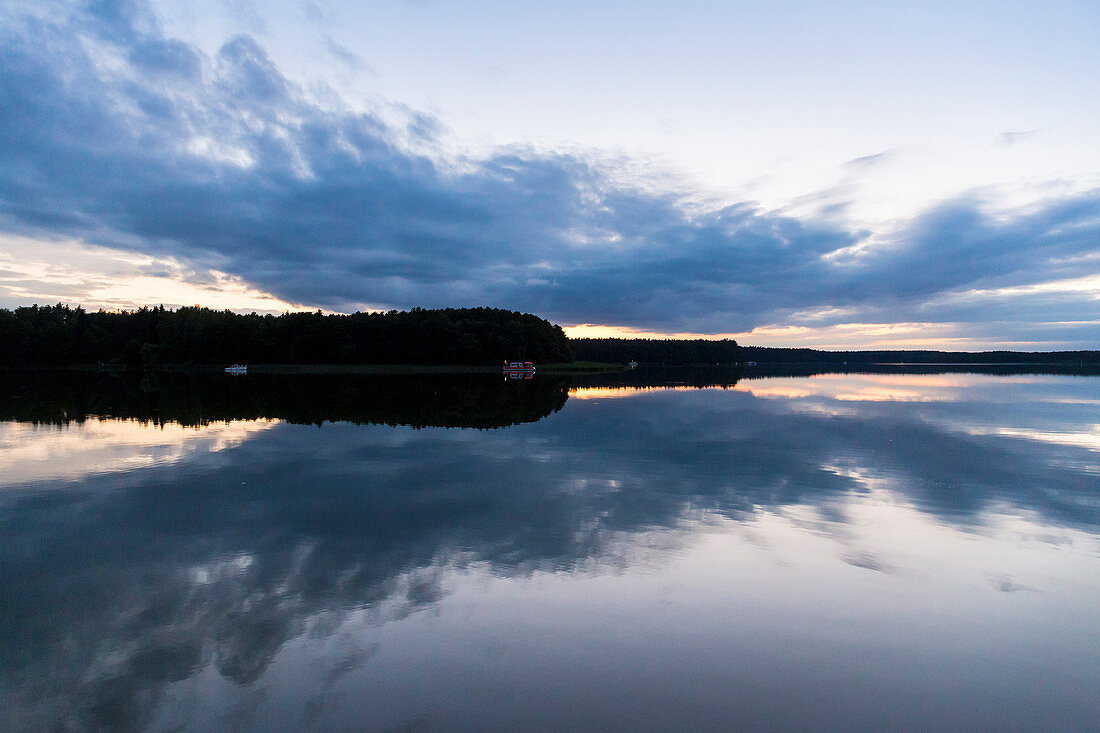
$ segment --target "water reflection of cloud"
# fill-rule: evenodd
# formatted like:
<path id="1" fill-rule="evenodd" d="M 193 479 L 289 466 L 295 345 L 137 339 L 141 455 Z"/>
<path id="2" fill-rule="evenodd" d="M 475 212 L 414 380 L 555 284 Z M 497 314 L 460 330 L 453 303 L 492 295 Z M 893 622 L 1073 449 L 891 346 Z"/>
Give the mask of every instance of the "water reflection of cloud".
<path id="1" fill-rule="evenodd" d="M 1045 427 L 1048 421 L 1090 429 L 1087 406 L 1062 404 L 1054 415 L 1037 415 L 1030 401 L 1005 402 L 990 381 L 978 381 L 968 404 L 849 403 L 843 415 L 801 410 L 819 396 L 786 402 L 731 390 L 645 391 L 626 401 L 576 400 L 543 421 L 487 432 L 327 424 L 319 428 L 280 423 L 219 449 L 218 462 L 185 460 L 125 467 L 129 489 L 102 495 L 88 492 L 19 492 L 0 502 L 0 587 L 5 587 L 3 672 L 11 690 L 6 720 L 44 729 L 63 717 L 85 724 L 116 719 L 146 720 L 171 685 L 204 669 L 244 689 L 256 684 L 293 640 L 338 635 L 351 626 L 414 622 L 419 611 L 448 604 L 455 591 L 477 578 L 488 590 L 504 584 L 611 575 L 642 566 L 655 572 L 689 554 L 736 566 L 742 580 L 759 571 L 727 556 L 744 548 L 748 558 L 812 578 L 814 570 L 911 579 L 932 573 L 960 580 L 997 572 L 1041 591 L 1045 575 L 1026 563 L 1012 563 L 1023 549 L 1068 547 L 1094 553 L 1100 512 L 1095 493 L 1095 453 L 1086 447 L 1039 442 L 1021 451 L 1019 439 L 957 430 L 964 417 Z M 68 692 L 63 713 L 33 692 L 43 679 Z M 104 485 L 104 474 L 90 471 L 66 479 L 76 490 Z M 788 383 L 814 392 L 815 379 Z M 40 630 L 68 629 L 61 640 Z M 730 533 L 744 539 L 731 549 Z"/>
<path id="2" fill-rule="evenodd" d="M 802 400 L 812 397 L 843 401 L 884 401 L 921 402 L 944 401 L 957 399 L 961 391 L 975 384 L 974 375 L 864 374 L 825 374 L 816 376 L 811 379 L 769 378 L 746 380 L 738 383 L 735 389 L 747 392 L 757 397 Z"/>
<path id="3" fill-rule="evenodd" d="M 891 567 L 875 554 L 870 552 L 865 551 L 853 550 L 843 555 L 843 558 L 846 563 L 852 566 L 880 572 L 891 572 Z"/>
<path id="4" fill-rule="evenodd" d="M 897 402 L 933 402 L 936 398 L 926 393 L 885 387 L 869 387 L 857 392 L 837 392 L 831 396 L 836 400 L 845 401 L 876 402 L 880 401 Z"/>
<path id="5" fill-rule="evenodd" d="M 0 488 L 38 482 L 79 479 L 95 473 L 122 472 L 180 461 L 196 454 L 224 451 L 273 426 L 278 421 L 264 420 L 238 420 L 210 424 L 201 429 L 170 423 L 154 426 L 141 421 L 91 418 L 78 425 L 56 427 L 15 422 L 0 422 Z"/>
<path id="6" fill-rule="evenodd" d="M 803 386 L 790 386 L 782 384 L 777 385 L 771 384 L 758 384 L 750 382 L 741 382 L 734 389 L 751 394 L 755 397 L 765 399 L 770 398 L 793 399 L 800 399 L 813 396 L 819 393 L 814 390 Z"/>
<path id="7" fill-rule="evenodd" d="M 1100 424 L 1074 432 L 1062 432 L 1003 427 L 984 428 L 975 426 L 968 427 L 967 432 L 973 435 L 987 435 L 1002 436 L 1067 446 L 1082 447 L 1092 451 L 1100 451 Z"/>

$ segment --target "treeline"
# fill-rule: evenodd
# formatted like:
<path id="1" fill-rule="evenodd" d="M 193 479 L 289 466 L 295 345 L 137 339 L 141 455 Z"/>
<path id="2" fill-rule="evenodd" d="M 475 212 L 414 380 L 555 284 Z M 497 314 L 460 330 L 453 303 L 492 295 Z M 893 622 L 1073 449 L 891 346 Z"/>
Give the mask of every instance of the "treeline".
<path id="1" fill-rule="evenodd" d="M 1100 351 L 1022 352 L 1005 351 L 957 352 L 922 350 L 826 351 L 804 348 L 741 347 L 732 339 L 568 339 L 560 327 L 534 315 L 494 308 L 437 309 L 325 315 L 319 311 L 276 315 L 242 314 L 193 306 L 170 310 L 160 307 L 118 312 L 92 311 L 60 305 L 0 309 L 0 366 L 64 366 L 113 364 L 144 368 L 170 365 L 277 364 L 367 364 L 496 365 L 505 360 L 529 360 L 540 364 L 585 361 L 606 363 L 679 366 L 730 365 L 754 362 L 763 365 L 869 366 L 879 364 L 947 364 L 1056 365 L 1066 367 L 1100 367 Z"/>
<path id="2" fill-rule="evenodd" d="M 582 361 L 621 363 L 637 362 L 648 365 L 690 365 L 717 364 L 730 365 L 741 361 L 741 349 L 734 340 L 707 340 L 592 338 L 573 339 L 576 358 Z"/>
<path id="3" fill-rule="evenodd" d="M 272 364 L 494 364 L 517 359 L 546 363 L 570 362 L 573 358 L 571 343 L 560 327 L 534 315 L 494 308 L 443 309 L 324 315 L 320 311 L 277 315 L 240 314 L 195 306 L 171 310 L 159 307 L 117 312 L 92 312 L 60 304 L 52 306 L 32 306 L 0 311 L 0 366 L 65 366 L 100 363 L 152 367 L 170 364 L 216 365 L 230 363 Z"/>
<path id="4" fill-rule="evenodd" d="M 928 350 L 829 351 L 824 351 L 805 348 L 745 347 L 740 348 L 744 359 L 762 364 L 817 364 L 840 365 L 913 364 L 954 364 L 1049 365 L 1082 366 L 1100 365 L 1100 351 L 1020 352 L 1009 351 L 951 352 Z"/>

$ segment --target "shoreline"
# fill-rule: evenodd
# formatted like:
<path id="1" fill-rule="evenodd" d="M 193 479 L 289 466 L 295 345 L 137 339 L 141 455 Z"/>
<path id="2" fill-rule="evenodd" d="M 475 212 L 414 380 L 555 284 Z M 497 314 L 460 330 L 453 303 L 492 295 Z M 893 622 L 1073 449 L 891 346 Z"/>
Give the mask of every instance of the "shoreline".
<path id="1" fill-rule="evenodd" d="M 247 364 L 247 374 L 282 375 L 331 375 L 335 374 L 364 375 L 458 374 L 502 374 L 502 367 L 497 365 L 377 364 Z M 81 372 L 112 374 L 153 372 L 158 373 L 169 373 L 222 374 L 228 365 L 168 364 L 149 367 L 114 364 L 84 364 L 80 365 L 35 365 L 2 367 L 0 371 Z M 582 374 L 623 371 L 628 370 L 628 366 L 608 363 L 579 362 L 547 364 L 536 367 L 536 373 L 569 374 Z"/>

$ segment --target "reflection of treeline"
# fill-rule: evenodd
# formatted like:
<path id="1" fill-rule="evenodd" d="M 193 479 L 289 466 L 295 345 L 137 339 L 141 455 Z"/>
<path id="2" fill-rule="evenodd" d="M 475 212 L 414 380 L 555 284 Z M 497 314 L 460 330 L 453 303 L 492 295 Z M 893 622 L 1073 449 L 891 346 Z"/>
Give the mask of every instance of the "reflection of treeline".
<path id="1" fill-rule="evenodd" d="M 642 388 L 733 388 L 742 380 L 778 377 L 806 377 L 825 374 L 863 374 L 924 375 L 957 373 L 995 375 L 1094 375 L 1100 372 L 1100 364 L 1082 365 L 1067 363 L 1027 364 L 886 364 L 854 363 L 847 366 L 825 363 L 761 363 L 753 367 L 734 366 L 718 368 L 704 366 L 637 369 L 606 373 L 577 374 L 572 376 L 573 387 Z"/>
<path id="2" fill-rule="evenodd" d="M 16 372 L 0 381 L 0 420 L 63 425 L 93 416 L 144 421 L 159 424 L 172 422 L 193 426 L 228 420 L 270 418 L 305 424 L 341 421 L 394 425 L 493 428 L 538 420 L 562 408 L 568 397 L 568 383 L 564 378 L 540 377 L 530 381 L 506 382 L 498 376 L 476 375 L 433 376 L 429 375 L 377 376 L 326 375 L 250 375 L 244 379 L 218 375 L 157 373 L 142 379 L 135 375 L 68 373 L 62 381 L 49 372 Z"/>
<path id="3" fill-rule="evenodd" d="M 115 362 L 129 365 L 254 363 L 497 364 L 514 358 L 539 362 L 571 362 L 573 349 L 561 328 L 531 314 L 488 308 L 393 311 L 385 313 L 325 314 L 313 312 L 274 315 L 242 314 L 188 306 L 174 311 L 161 307 L 119 312 L 91 312 L 61 304 L 55 305 L 0 309 L 0 364 L 58 366 Z"/>
<path id="4" fill-rule="evenodd" d="M 576 359 L 583 361 L 622 363 L 635 362 L 652 365 L 687 365 L 718 364 L 729 365 L 741 361 L 741 351 L 737 343 L 731 339 L 713 340 L 590 338 L 573 339 Z"/>
<path id="5" fill-rule="evenodd" d="M 835 351 L 824 351 L 805 348 L 779 348 L 743 346 L 741 350 L 744 359 L 762 364 L 821 364 L 844 365 L 909 364 L 983 364 L 1058 365 L 1075 366 L 1100 365 L 1100 351 L 1023 352 L 1003 351 L 968 352 L 951 352 L 923 350 Z"/>

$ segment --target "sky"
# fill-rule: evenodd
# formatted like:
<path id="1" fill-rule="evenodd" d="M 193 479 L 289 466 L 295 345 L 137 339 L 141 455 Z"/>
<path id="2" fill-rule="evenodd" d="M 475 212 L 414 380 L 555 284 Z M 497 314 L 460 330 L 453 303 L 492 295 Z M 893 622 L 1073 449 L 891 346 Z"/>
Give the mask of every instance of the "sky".
<path id="1" fill-rule="evenodd" d="M 253 0 L 34 2 L 11 0 L 0 9 L 0 307 L 62 302 L 97 309 L 192 305 L 260 312 L 490 306 L 532 312 L 563 326 L 570 335 L 729 336 L 744 344 L 830 348 L 1100 349 L 1100 4 L 1091 1 L 819 2 L 512 2 Z"/>

